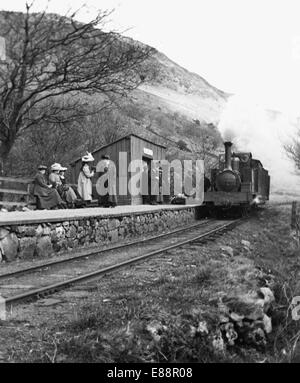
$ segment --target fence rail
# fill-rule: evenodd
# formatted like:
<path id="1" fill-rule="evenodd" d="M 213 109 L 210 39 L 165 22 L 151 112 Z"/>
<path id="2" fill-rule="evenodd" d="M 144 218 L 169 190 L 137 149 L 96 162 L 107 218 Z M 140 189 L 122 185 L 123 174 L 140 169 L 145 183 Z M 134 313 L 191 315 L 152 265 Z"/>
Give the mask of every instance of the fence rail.
<path id="1" fill-rule="evenodd" d="M 0 176 L 0 206 L 19 206 L 21 207 L 30 205 L 34 205 L 37 203 L 33 199 L 32 190 L 33 178 L 10 177 L 6 177 Z"/>
<path id="2" fill-rule="evenodd" d="M 13 177 L 7 177 L 1 176 L 0 179 L 0 181 L 8 182 L 12 182 L 24 184 L 31 183 L 33 182 L 33 178 L 29 178 Z"/>

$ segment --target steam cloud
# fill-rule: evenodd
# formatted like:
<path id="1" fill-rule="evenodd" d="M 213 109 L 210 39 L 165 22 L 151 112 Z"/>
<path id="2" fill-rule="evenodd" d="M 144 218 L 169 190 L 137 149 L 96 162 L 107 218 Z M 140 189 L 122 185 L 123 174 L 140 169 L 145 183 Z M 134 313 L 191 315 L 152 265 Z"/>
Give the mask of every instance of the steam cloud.
<path id="1" fill-rule="evenodd" d="M 251 152 L 253 156 L 261 161 L 264 167 L 268 170 L 271 177 L 271 191 L 289 191 L 296 192 L 300 191 L 300 175 L 297 175 L 293 162 L 287 158 L 283 146 L 295 132 L 295 124 L 286 116 L 280 112 L 270 111 L 266 110 L 260 106 L 246 99 L 239 96 L 232 96 L 229 100 L 221 116 L 219 124 L 219 130 L 221 133 L 224 141 L 232 141 L 234 145 L 234 150 L 240 151 Z"/>

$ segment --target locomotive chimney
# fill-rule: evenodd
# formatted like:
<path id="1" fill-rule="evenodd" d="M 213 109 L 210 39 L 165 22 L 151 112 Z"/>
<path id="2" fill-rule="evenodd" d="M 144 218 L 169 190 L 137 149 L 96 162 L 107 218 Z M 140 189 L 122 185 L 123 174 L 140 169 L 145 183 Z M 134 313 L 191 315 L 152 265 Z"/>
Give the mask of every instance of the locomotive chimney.
<path id="1" fill-rule="evenodd" d="M 224 141 L 225 151 L 225 169 L 229 169 L 232 170 L 231 162 L 232 152 L 231 154 L 231 149 L 232 143 L 229 141 L 225 142 Z"/>

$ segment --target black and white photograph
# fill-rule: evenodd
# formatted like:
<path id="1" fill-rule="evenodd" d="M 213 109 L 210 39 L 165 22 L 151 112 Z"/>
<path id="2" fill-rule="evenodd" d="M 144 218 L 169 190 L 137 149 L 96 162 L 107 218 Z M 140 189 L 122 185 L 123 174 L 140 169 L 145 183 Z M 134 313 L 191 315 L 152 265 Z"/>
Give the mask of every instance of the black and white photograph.
<path id="1" fill-rule="evenodd" d="M 300 363 L 300 4 L 297 0 L 11 0 L 0 3 L 0 364 L 91 364 L 99 366 L 101 381 L 145 382 L 159 380 L 193 382 L 202 366 L 216 365 Z"/>

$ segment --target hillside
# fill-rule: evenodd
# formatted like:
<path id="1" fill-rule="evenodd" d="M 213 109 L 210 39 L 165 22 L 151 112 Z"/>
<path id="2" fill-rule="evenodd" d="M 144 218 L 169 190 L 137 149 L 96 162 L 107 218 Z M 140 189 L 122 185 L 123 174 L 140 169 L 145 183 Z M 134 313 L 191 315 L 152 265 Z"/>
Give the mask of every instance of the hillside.
<path id="1" fill-rule="evenodd" d="M 128 131 L 132 131 L 156 142 L 167 146 L 167 157 L 172 158 L 183 158 L 189 157 L 189 151 L 205 151 L 213 154 L 222 142 L 220 134 L 217 128 L 221 114 L 227 102 L 229 95 L 211 85 L 202 77 L 183 68 L 171 60 L 161 52 L 155 51 L 154 55 L 145 64 L 146 81 L 135 90 L 126 98 L 118 101 L 119 111 L 128 125 Z M 187 150 L 179 150 L 177 142 L 182 141 L 186 146 Z"/>
<path id="2" fill-rule="evenodd" d="M 221 113 L 229 95 L 211 85 L 202 77 L 183 68 L 158 51 L 153 48 L 153 54 L 141 66 L 140 76 L 144 81 L 140 86 L 125 97 L 117 97 L 110 110 L 101 111 L 102 106 L 105 96 L 97 95 L 81 96 L 84 101 L 92 104 L 99 112 L 98 118 L 88 119 L 72 130 L 69 125 L 67 133 L 68 140 L 59 145 L 62 141 L 59 131 L 48 132 L 48 126 L 35 127 L 42 132 L 30 131 L 16 141 L 9 159 L 8 173 L 21 175 L 33 172 L 36 161 L 49 164 L 55 161 L 68 163 L 84 151 L 93 149 L 101 144 L 105 144 L 121 135 L 132 132 L 164 144 L 168 147 L 168 156 L 181 158 L 193 152 L 209 153 L 215 151 L 221 142 L 220 135 L 217 128 Z M 4 24 L 7 17 L 18 24 L 22 23 L 22 13 L 0 12 L 0 25 Z M 119 41 L 133 47 L 146 45 L 126 37 L 119 36 Z M 44 22 L 56 22 L 56 15 L 49 14 Z M 200 147 L 195 148 L 192 144 L 196 144 Z M 33 19 L 38 16 L 32 14 Z M 177 145 L 181 141 L 181 148 Z M 13 40 L 17 37 L 12 35 Z"/>
<path id="3" fill-rule="evenodd" d="M 140 88 L 147 93 L 152 94 L 165 101 L 172 110 L 180 112 L 188 117 L 197 118 L 203 121 L 208 122 L 217 123 L 219 119 L 220 113 L 228 96 L 227 94 L 211 85 L 204 79 L 197 74 L 188 71 L 169 59 L 168 57 L 158 51 L 153 57 L 153 61 L 152 65 L 158 67 L 158 75 L 151 85 L 144 85 Z"/>
<path id="4" fill-rule="evenodd" d="M 185 128 L 195 120 L 199 121 L 201 125 L 213 124 L 217 126 L 222 111 L 226 104 L 227 99 L 229 95 L 211 85 L 202 77 L 183 68 L 171 60 L 161 52 L 156 51 L 150 60 L 145 64 L 147 73 L 154 73 L 153 77 L 142 85 L 130 95 L 130 102 L 126 101 L 127 105 L 134 104 L 139 110 L 138 117 L 142 123 L 149 127 L 149 124 L 158 133 L 165 137 L 171 138 L 175 140 L 184 138 L 187 133 Z"/>

